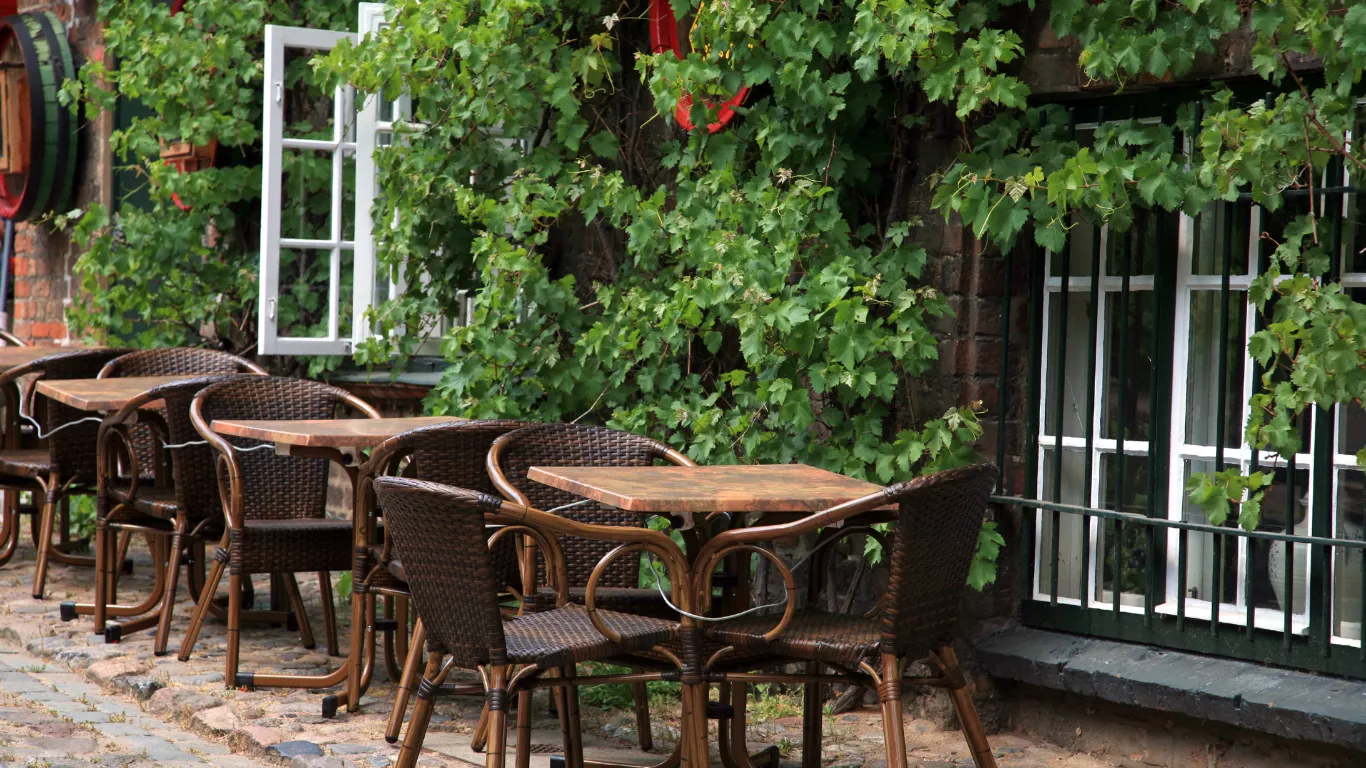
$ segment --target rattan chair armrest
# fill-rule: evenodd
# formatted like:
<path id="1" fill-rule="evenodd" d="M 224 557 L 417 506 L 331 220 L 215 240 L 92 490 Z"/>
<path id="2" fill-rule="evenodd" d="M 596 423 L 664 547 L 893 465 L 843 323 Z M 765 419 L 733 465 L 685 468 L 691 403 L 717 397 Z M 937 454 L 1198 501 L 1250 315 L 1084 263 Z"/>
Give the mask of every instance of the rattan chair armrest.
<path id="1" fill-rule="evenodd" d="M 242 507 L 243 489 L 243 472 L 233 447 L 225 438 L 212 430 L 203 415 L 202 392 L 192 400 L 190 407 L 190 419 L 195 429 L 218 453 L 216 465 L 220 489 L 220 497 L 224 513 L 225 522 L 228 528 L 237 529 L 243 528 L 244 514 Z"/>
<path id="2" fill-rule="evenodd" d="M 871 494 L 840 504 L 804 518 L 787 523 L 739 528 L 718 534 L 705 544 L 697 555 L 696 562 L 705 562 L 712 558 L 715 552 L 742 544 L 753 544 L 798 536 L 840 523 L 850 517 L 868 512 L 889 504 L 889 489 L 883 489 Z"/>
<path id="3" fill-rule="evenodd" d="M 110 480 L 119 476 L 119 463 L 123 462 L 128 471 L 130 496 L 136 496 L 140 484 L 141 468 L 127 424 L 107 420 L 99 426 L 97 437 L 97 467 L 101 468 L 97 475 L 97 489 L 101 494 L 105 492 L 107 484 Z"/>

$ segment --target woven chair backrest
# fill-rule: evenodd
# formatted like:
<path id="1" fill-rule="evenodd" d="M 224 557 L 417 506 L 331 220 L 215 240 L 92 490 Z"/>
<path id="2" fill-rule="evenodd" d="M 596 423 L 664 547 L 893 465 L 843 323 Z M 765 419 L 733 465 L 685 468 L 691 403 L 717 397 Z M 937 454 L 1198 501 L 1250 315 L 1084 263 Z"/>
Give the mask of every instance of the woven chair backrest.
<path id="1" fill-rule="evenodd" d="M 452 655 L 455 664 L 463 668 L 506 663 L 506 644 L 498 601 L 499 580 L 487 542 L 484 514 L 498 509 L 501 499 L 492 495 L 405 478 L 385 477 L 375 480 L 376 491 L 399 559 L 403 562 L 416 607 L 423 620 L 429 651 Z"/>
<path id="2" fill-rule="evenodd" d="M 651 466 L 665 457 L 668 447 L 657 440 L 623 431 L 601 427 L 563 424 L 544 424 L 518 430 L 498 439 L 499 468 L 509 483 L 525 495 L 531 507 L 552 512 L 565 518 L 589 524 L 641 527 L 646 519 L 639 515 L 596 502 L 585 503 L 582 497 L 527 479 L 531 466 L 596 467 L 632 467 Z M 568 587 L 585 587 L 595 566 L 618 544 L 563 537 L 560 544 L 564 553 Z M 604 574 L 600 586 L 634 588 L 638 586 L 639 562 L 637 558 L 620 558 Z"/>
<path id="3" fill-rule="evenodd" d="M 325 517 L 329 469 L 327 459 L 279 455 L 271 448 L 235 451 L 242 472 L 243 484 L 242 508 L 244 520 L 277 520 Z M 216 420 L 288 420 L 337 418 L 347 396 L 345 390 L 318 382 L 289 378 L 251 376 L 216 384 L 201 391 L 195 398 L 201 402 L 203 420 L 207 425 Z M 224 437 L 237 448 L 257 448 L 262 444 L 251 439 Z"/>
<path id="4" fill-rule="evenodd" d="M 215 462 L 217 453 L 202 438 L 195 429 L 190 417 L 190 406 L 195 396 L 204 388 L 248 374 L 218 374 L 193 378 L 159 386 L 148 392 L 160 396 L 163 403 L 169 445 L 182 446 L 171 449 L 172 476 L 178 503 L 191 520 L 222 517 Z"/>
<path id="5" fill-rule="evenodd" d="M 189 374 L 244 373 L 265 373 L 264 369 L 249 360 L 217 350 L 185 347 L 141 350 L 124 355 L 110 361 L 100 373 L 101 377 L 132 377 Z"/>
<path id="6" fill-rule="evenodd" d="M 70 481 L 83 485 L 94 485 L 97 477 L 96 468 L 98 421 L 74 423 L 98 415 L 63 404 L 51 398 L 36 394 L 32 417 L 41 424 L 43 432 L 50 434 L 47 440 L 51 460 L 58 470 L 63 482 Z M 127 349 L 92 349 L 71 351 L 40 359 L 27 368 L 27 373 L 39 373 L 44 380 L 93 379 L 108 361 L 126 353 Z"/>
<path id="7" fill-rule="evenodd" d="M 890 561 L 890 574 L 882 624 L 881 643 L 884 654 L 913 655 L 929 650 L 950 637 L 958 625 L 961 601 L 987 507 L 988 498 L 998 478 L 997 469 L 988 463 L 939 472 L 894 485 L 885 490 L 890 501 L 900 504 Z"/>

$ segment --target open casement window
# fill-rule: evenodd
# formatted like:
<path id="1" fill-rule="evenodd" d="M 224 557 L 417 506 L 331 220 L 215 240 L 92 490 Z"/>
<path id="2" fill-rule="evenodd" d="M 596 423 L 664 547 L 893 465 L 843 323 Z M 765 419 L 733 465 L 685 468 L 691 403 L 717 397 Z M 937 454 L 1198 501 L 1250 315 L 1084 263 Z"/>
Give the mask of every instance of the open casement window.
<path id="1" fill-rule="evenodd" d="M 1163 643 L 1219 653 L 1218 632 L 1260 635 L 1305 665 L 1309 646 L 1362 645 L 1363 590 L 1364 482 L 1353 453 L 1366 443 L 1366 412 L 1354 404 L 1307 412 L 1297 423 L 1303 446 L 1291 460 L 1253 449 L 1243 440 L 1249 398 L 1263 373 L 1247 353 L 1248 338 L 1268 322 L 1247 300 L 1250 284 L 1266 266 L 1288 223 L 1311 210 L 1308 191 L 1293 190 L 1279 211 L 1266 211 L 1248 198 L 1212 203 L 1196 215 L 1142 211 L 1127 233 L 1077 220 L 1062 251 L 1032 255 L 1030 389 L 1023 406 L 1029 426 L 1030 455 L 1021 499 L 1037 501 L 1027 539 L 1032 549 L 1025 615 L 1033 623 L 1070 629 L 1103 627 L 1120 638 L 1160 631 Z M 1314 181 L 1319 232 L 1333 256 L 1332 275 L 1356 301 L 1366 301 L 1366 203 L 1341 163 Z M 1344 541 L 1331 546 L 1240 534 L 1232 518 L 1217 530 L 1185 489 L 1191 475 L 1225 469 L 1270 473 L 1259 533 Z M 1077 121 L 1082 142 L 1093 126 Z"/>
<path id="2" fill-rule="evenodd" d="M 340 40 L 358 37 L 350 33 L 270 25 L 266 33 L 264 145 L 259 340 L 261 354 L 347 355 L 377 332 L 367 317 L 371 310 L 402 294 L 410 283 L 423 284 L 425 275 L 413 280 L 379 267 L 376 242 L 383 226 L 371 220 L 378 189 L 376 155 L 401 140 L 398 124 L 411 120 L 411 102 L 405 94 L 391 101 L 372 94 L 358 100 L 349 87 L 330 94 L 330 112 L 319 107 L 329 102 L 328 94 L 310 93 L 297 83 L 296 72 L 316 53 L 331 50 Z M 418 348 L 418 354 L 438 354 L 440 337 L 452 326 L 466 322 L 472 310 L 466 292 L 460 291 L 458 318 L 441 318 L 428 324 L 429 336 Z M 385 3 L 359 3 L 359 36 L 377 32 L 387 25 Z"/>
<path id="3" fill-rule="evenodd" d="M 261 260 L 260 268 L 259 349 L 262 354 L 349 355 L 353 348 L 354 292 L 356 213 L 355 196 L 356 148 L 353 89 L 343 86 L 329 96 L 300 85 L 297 76 L 316 52 L 331 50 L 340 40 L 353 38 L 353 33 L 267 25 L 265 37 L 265 51 Z"/>

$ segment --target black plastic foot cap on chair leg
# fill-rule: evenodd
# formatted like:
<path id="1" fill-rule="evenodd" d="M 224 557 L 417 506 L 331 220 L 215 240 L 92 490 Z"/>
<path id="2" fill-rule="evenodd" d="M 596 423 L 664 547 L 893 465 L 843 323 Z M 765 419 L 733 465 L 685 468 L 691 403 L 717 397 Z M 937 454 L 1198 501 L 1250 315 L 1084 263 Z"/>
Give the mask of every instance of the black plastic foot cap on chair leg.
<path id="1" fill-rule="evenodd" d="M 239 688 L 254 689 L 254 673 L 236 673 L 234 680 L 235 686 Z"/>
<path id="2" fill-rule="evenodd" d="M 117 624 L 110 624 L 105 627 L 104 635 L 106 644 L 118 644 L 121 640 L 122 632 L 121 625 Z"/>
<path id="3" fill-rule="evenodd" d="M 121 570 L 122 574 L 127 575 L 133 574 L 135 567 L 133 558 L 126 558 L 122 563 Z"/>
<path id="4" fill-rule="evenodd" d="M 396 744 L 399 740 L 397 736 L 391 736 L 387 734 L 384 737 L 385 741 L 390 744 Z"/>
<path id="5" fill-rule="evenodd" d="M 67 601 L 69 602 L 62 602 L 59 607 L 59 613 L 61 621 L 66 622 L 76 620 L 78 616 L 75 602 Z"/>
<path id="6" fill-rule="evenodd" d="M 327 695 L 322 700 L 322 717 L 329 719 L 335 718 L 337 714 L 339 706 L 339 701 L 337 695 Z"/>
<path id="7" fill-rule="evenodd" d="M 549 768 L 565 768 L 566 762 L 564 755 L 560 754 L 550 756 L 549 763 Z"/>
<path id="8" fill-rule="evenodd" d="M 154 657 L 162 657 L 166 656 L 170 654 L 170 652 L 166 650 L 160 651 L 154 651 Z"/>

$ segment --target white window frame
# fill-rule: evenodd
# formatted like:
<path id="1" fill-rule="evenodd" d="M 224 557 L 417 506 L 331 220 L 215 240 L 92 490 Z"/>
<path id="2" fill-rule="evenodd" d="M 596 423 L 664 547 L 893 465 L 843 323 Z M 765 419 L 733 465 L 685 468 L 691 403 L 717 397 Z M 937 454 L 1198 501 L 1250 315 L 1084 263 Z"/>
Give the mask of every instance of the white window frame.
<path id="1" fill-rule="evenodd" d="M 333 134 L 330 140 L 293 138 L 284 136 L 284 79 L 287 48 L 328 52 L 342 40 L 355 40 L 355 33 L 273 25 L 265 26 L 265 53 L 261 238 L 258 322 L 258 350 L 260 354 L 345 355 L 352 353 L 353 332 L 341 328 L 342 252 L 355 250 L 355 241 L 344 236 L 342 210 L 345 156 L 357 153 L 354 126 L 350 119 L 355 95 L 349 85 L 337 89 L 333 95 Z M 325 239 L 281 238 L 283 153 L 284 149 L 331 152 L 332 160 L 330 235 Z M 279 335 L 280 273 L 280 251 L 285 248 L 329 251 L 331 262 L 328 286 L 327 334 L 317 337 L 288 337 Z"/>
<path id="2" fill-rule="evenodd" d="M 1182 212 L 1178 227 L 1172 378 L 1167 384 L 1171 389 L 1171 439 L 1166 484 L 1168 519 L 1181 521 L 1186 503 L 1185 462 L 1215 459 L 1215 447 L 1188 443 L 1186 386 L 1190 362 L 1190 316 L 1193 293 L 1221 290 L 1222 276 L 1192 274 L 1197 221 Z M 1049 410 L 1058 407 L 1049 392 L 1057 385 L 1048 370 L 1054 324 L 1051 305 L 1062 289 L 1062 278 L 1053 275 L 1054 253 L 1045 252 L 1042 310 L 1041 393 L 1037 406 L 1038 444 L 1035 498 L 1052 499 L 1048 473 L 1054 449 L 1085 455 L 1087 437 L 1066 435 L 1061 423 L 1049 434 Z M 1105 456 L 1117 451 L 1117 440 L 1100 437 L 1104 411 L 1107 302 L 1119 289 L 1122 276 L 1106 275 L 1107 258 L 1102 255 L 1097 307 L 1091 308 L 1100 323 L 1096 349 L 1089 351 L 1097 357 L 1096 378 L 1091 383 L 1093 399 L 1090 497 L 1081 501 L 1089 508 L 1105 508 L 1102 480 Z M 1101 519 L 1090 517 L 1082 534 L 1088 538 L 1092 555 L 1089 572 L 1081 575 L 1081 598 L 1058 594 L 1058 604 L 1113 611 L 1112 593 L 1101 591 L 1104 561 Z M 1336 409 L 1330 419 L 1311 413 L 1314 431 L 1330 426 L 1333 432 L 1333 474 L 1328 504 L 1333 536 L 1340 536 L 1338 502 L 1342 470 L 1358 470 L 1354 455 L 1342 453 L 1341 419 Z M 1248 566 L 1250 538 L 1236 537 L 1237 577 L 1235 602 L 1220 602 L 1219 622 L 1243 626 L 1247 623 L 1244 575 Z M 1047 512 L 1035 513 L 1035 538 L 1033 600 L 1051 602 L 1046 519 Z M 1178 532 L 1167 530 L 1165 581 L 1153 610 L 1162 614 L 1178 614 Z M 1255 255 L 1262 223 L 1262 208 L 1250 205 L 1246 275 L 1230 275 L 1230 292 L 1246 292 L 1256 275 Z M 1067 284 L 1074 312 L 1090 296 L 1092 275 L 1070 275 Z M 1251 471 L 1252 449 L 1240 440 L 1239 447 L 1224 447 L 1225 466 Z M 1252 364 L 1244 365 L 1240 403 L 1228 403 L 1238 408 L 1240 437 L 1254 383 Z M 1257 606 L 1253 620 L 1259 629 L 1284 630 L 1284 612 Z M 1213 612 L 1210 599 L 1185 597 L 1185 617 L 1209 620 Z M 1309 628 L 1308 599 L 1291 617 L 1293 634 L 1305 634 Z M 1070 552 L 1066 536 L 1059 536 L 1058 566 L 1061 578 L 1067 558 L 1080 559 L 1080 551 Z M 1366 288 L 1366 272 L 1344 272 L 1339 279 L 1345 288 Z M 1150 444 L 1145 440 L 1125 439 L 1126 456 L 1147 457 Z M 1316 468 L 1312 450 L 1296 454 L 1295 467 L 1314 477 Z M 1301 490 L 1309 495 L 1306 523 L 1313 528 L 1318 489 L 1313 482 Z M 1273 452 L 1261 451 L 1257 459 L 1261 468 L 1281 468 L 1286 462 Z M 1154 287 L 1152 275 L 1130 277 L 1131 292 L 1150 291 Z M 1313 558 L 1299 557 L 1302 545 L 1297 546 L 1296 568 L 1305 567 L 1305 585 L 1312 583 Z M 1145 612 L 1142 600 L 1126 600 L 1121 592 L 1120 611 L 1137 614 Z M 1102 254 L 1107 254 L 1109 229 L 1103 226 L 1096 230 Z M 1255 331 L 1256 313 L 1246 312 L 1244 339 Z M 1360 647 L 1362 640 L 1332 635 L 1333 644 Z M 1334 591 L 1338 583 L 1331 570 L 1336 568 L 1336 555 L 1328 565 Z M 1347 216 L 1349 194 L 1342 194 L 1342 209 Z M 1061 523 L 1077 515 L 1062 514 Z M 1347 243 L 1336 258 L 1343 259 Z M 1067 358 L 1074 358 L 1070 343 Z M 1336 610 L 1336 596 L 1329 610 Z"/>

